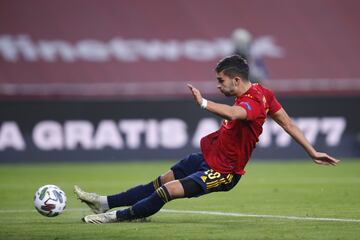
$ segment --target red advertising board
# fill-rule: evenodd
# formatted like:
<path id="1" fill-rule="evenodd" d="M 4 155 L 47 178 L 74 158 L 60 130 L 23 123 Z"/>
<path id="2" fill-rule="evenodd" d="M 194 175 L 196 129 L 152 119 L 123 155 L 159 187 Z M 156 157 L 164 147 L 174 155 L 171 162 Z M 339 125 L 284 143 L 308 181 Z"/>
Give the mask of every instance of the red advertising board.
<path id="1" fill-rule="evenodd" d="M 213 68 L 219 59 L 234 52 L 234 44 L 232 33 L 238 28 L 244 29 L 251 34 L 250 56 L 255 59 L 260 59 L 266 67 L 263 82 L 279 92 L 286 93 L 303 92 L 360 93 L 360 69 L 357 65 L 360 60 L 359 42 L 360 2 L 356 0 L 304 0 L 300 1 L 264 0 L 226 0 L 222 1 L 208 0 L 195 0 L 191 1 L 175 0 L 170 1 L 162 0 L 109 0 L 105 1 L 95 0 L 54 1 L 38 0 L 23 1 L 17 0 L 1 0 L 0 5 L 0 96 L 97 96 L 172 96 L 187 93 L 186 83 L 191 82 L 208 94 L 217 94 Z"/>

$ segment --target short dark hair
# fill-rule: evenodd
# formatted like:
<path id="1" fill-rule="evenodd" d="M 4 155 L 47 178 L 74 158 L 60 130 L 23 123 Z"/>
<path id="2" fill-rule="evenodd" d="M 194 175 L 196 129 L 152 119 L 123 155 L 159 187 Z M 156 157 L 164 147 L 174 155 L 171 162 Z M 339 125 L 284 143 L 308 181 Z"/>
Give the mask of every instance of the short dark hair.
<path id="1" fill-rule="evenodd" d="M 238 55 L 231 55 L 233 56 L 226 57 L 220 60 L 216 66 L 214 70 L 218 73 L 222 72 L 226 75 L 232 78 L 238 76 L 239 76 L 243 79 L 248 81 L 249 72 L 249 68 L 248 63 L 246 59 Z"/>

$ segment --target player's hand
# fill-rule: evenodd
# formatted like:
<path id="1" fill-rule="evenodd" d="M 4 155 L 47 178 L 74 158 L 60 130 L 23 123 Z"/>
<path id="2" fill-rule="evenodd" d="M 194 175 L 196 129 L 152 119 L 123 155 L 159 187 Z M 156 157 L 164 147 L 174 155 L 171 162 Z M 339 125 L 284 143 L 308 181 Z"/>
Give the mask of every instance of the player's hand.
<path id="1" fill-rule="evenodd" d="M 203 100 L 202 96 L 199 90 L 191 85 L 192 84 L 187 84 L 188 87 L 192 93 L 193 96 L 198 105 L 202 105 L 201 104 Z"/>
<path id="2" fill-rule="evenodd" d="M 325 153 L 320 152 L 316 152 L 312 157 L 314 162 L 317 164 L 324 165 L 331 165 L 335 166 L 340 160 L 334 158 Z"/>

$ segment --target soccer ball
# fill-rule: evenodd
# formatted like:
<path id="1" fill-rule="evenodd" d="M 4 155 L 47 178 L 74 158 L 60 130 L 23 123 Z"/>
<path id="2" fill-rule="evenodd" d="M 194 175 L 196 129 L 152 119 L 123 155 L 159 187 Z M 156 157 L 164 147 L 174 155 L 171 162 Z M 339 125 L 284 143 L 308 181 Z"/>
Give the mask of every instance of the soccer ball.
<path id="1" fill-rule="evenodd" d="M 62 213 L 66 206 L 66 196 L 64 192 L 58 186 L 54 185 L 44 185 L 37 190 L 34 197 L 34 204 L 37 211 L 41 214 L 48 217 L 54 217 Z"/>

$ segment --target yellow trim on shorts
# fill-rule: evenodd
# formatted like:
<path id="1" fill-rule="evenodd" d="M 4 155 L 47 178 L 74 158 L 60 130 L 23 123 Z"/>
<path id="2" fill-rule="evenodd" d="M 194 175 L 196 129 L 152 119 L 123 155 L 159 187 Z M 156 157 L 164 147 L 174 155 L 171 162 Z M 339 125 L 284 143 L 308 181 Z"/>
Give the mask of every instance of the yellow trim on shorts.
<path id="1" fill-rule="evenodd" d="M 226 185 L 230 183 L 231 183 L 231 182 L 233 178 L 233 174 L 229 174 L 224 178 L 218 179 L 214 181 L 206 183 L 206 188 L 209 189 L 217 187 L 222 184 Z"/>

